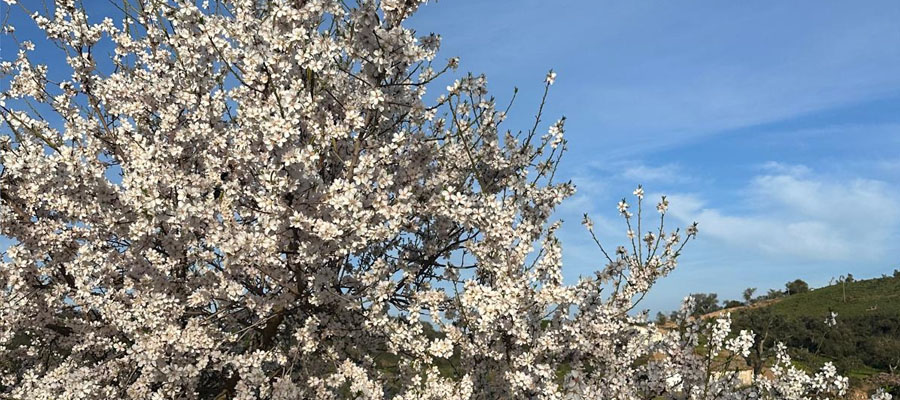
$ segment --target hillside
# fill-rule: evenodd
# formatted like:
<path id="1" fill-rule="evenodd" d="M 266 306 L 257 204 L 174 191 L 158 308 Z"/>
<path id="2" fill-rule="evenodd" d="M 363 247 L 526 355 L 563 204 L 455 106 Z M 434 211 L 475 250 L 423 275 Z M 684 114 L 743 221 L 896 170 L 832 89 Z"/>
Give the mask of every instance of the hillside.
<path id="1" fill-rule="evenodd" d="M 849 376 L 854 387 L 866 387 L 875 382 L 896 378 L 900 370 L 900 276 L 894 276 L 837 284 L 746 307 L 741 307 L 725 310 L 731 312 L 736 329 L 752 329 L 757 335 L 757 345 L 762 344 L 764 349 L 771 349 L 775 342 L 785 342 L 798 366 L 811 370 L 818 368 L 827 361 L 833 362 L 841 372 Z M 837 313 L 836 326 L 829 326 L 825 321 L 831 312 Z M 766 358 L 772 354 L 753 353 L 751 359 Z M 754 368 L 765 368 L 758 360 Z M 896 391 L 896 385 L 886 385 Z"/>
<path id="2" fill-rule="evenodd" d="M 831 311 L 837 312 L 839 320 L 844 317 L 879 316 L 900 316 L 900 277 L 884 277 L 873 279 L 856 281 L 843 284 L 836 284 L 812 290 L 808 292 L 789 296 L 768 306 L 772 312 L 787 317 L 818 316 L 826 316 Z"/>

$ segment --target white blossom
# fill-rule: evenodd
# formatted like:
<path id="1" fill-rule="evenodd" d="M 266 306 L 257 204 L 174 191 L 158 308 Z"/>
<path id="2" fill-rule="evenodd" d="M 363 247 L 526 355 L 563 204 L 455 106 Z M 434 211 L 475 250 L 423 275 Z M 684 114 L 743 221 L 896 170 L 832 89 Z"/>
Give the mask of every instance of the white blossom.
<path id="1" fill-rule="evenodd" d="M 557 75 L 554 71 L 550 70 L 547 74 L 545 80 L 546 84 L 549 85 L 553 85 L 555 81 Z"/>
<path id="2" fill-rule="evenodd" d="M 633 193 L 639 200 L 642 200 L 644 196 L 644 191 L 641 185 L 636 188 Z"/>
<path id="3" fill-rule="evenodd" d="M 825 320 L 825 324 L 830 327 L 833 327 L 837 325 L 837 319 L 836 321 L 837 313 L 833 312 L 830 312 L 828 317 Z"/>

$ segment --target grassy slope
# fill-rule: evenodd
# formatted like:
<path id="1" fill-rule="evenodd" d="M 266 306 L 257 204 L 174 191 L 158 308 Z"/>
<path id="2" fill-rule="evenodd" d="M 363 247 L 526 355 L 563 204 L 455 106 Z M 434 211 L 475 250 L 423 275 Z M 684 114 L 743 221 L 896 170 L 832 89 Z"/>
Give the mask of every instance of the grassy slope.
<path id="1" fill-rule="evenodd" d="M 769 306 L 770 310 L 786 317 L 825 315 L 831 310 L 837 313 L 839 317 L 870 316 L 895 316 L 900 315 L 900 278 L 888 277 L 851 282 L 846 284 L 846 303 L 843 299 L 844 289 L 841 284 L 837 284 L 813 290 L 809 292 L 790 296 Z"/>
<path id="2" fill-rule="evenodd" d="M 857 319 L 900 317 L 900 277 L 884 277 L 852 282 L 845 285 L 836 284 L 813 290 L 806 293 L 794 295 L 747 308 L 735 309 L 735 313 L 755 312 L 764 309 L 787 319 L 798 319 L 811 316 L 826 316 L 830 310 L 836 312 L 838 322 Z M 851 378 L 851 385 L 858 390 L 862 388 L 875 388 L 867 379 L 882 371 L 863 365 L 858 365 L 843 372 Z M 804 352 L 803 356 L 794 360 L 799 367 L 813 371 L 826 361 L 837 361 L 836 358 Z M 843 299 L 846 292 L 846 301 Z"/>

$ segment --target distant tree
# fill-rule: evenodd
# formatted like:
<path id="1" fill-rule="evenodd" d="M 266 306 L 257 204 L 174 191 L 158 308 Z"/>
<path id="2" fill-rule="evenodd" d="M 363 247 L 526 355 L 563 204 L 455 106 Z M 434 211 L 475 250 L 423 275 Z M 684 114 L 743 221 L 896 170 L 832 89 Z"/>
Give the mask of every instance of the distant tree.
<path id="1" fill-rule="evenodd" d="M 846 303 L 847 299 L 846 292 L 846 285 L 848 282 L 852 282 L 853 278 L 851 274 L 846 275 L 848 276 L 841 275 L 838 279 L 838 283 L 840 283 L 842 288 L 842 302 Z"/>
<path id="2" fill-rule="evenodd" d="M 786 283 L 786 294 L 791 295 L 808 292 L 809 288 L 808 284 L 804 281 L 800 279 L 797 279 L 793 281 Z"/>
<path id="3" fill-rule="evenodd" d="M 748 288 L 743 291 L 743 297 L 747 305 L 751 304 L 753 300 L 753 296 L 757 289 L 758 288 Z"/>
<path id="4" fill-rule="evenodd" d="M 783 341 L 791 335 L 788 323 L 783 316 L 773 313 L 769 307 L 762 307 L 747 313 L 740 313 L 735 316 L 734 325 L 742 329 L 752 327 L 755 333 L 754 344 L 751 348 L 750 354 L 747 358 L 748 364 L 752 368 L 755 378 L 761 375 L 766 365 L 766 360 L 770 358 L 777 342 Z M 781 294 L 780 290 L 775 292 Z M 770 294 L 774 291 L 770 290 Z"/>
<path id="5" fill-rule="evenodd" d="M 775 299 L 785 296 L 785 292 L 775 289 L 769 289 L 765 295 L 759 297 L 762 299 L 768 300 Z"/>
<path id="6" fill-rule="evenodd" d="M 667 315 L 661 312 L 657 312 L 656 317 L 656 321 L 655 321 L 657 325 L 664 325 L 668 323 L 669 319 Z"/>
<path id="7" fill-rule="evenodd" d="M 724 302 L 723 307 L 725 309 L 733 308 L 742 306 L 746 303 L 736 300 L 728 300 Z"/>
<path id="8" fill-rule="evenodd" d="M 895 269 L 893 272 L 893 277 L 896 278 L 900 278 L 900 269 Z"/>
<path id="9" fill-rule="evenodd" d="M 722 309 L 719 305 L 718 295 L 715 293 L 699 293 L 690 295 L 692 296 L 694 304 L 691 315 L 696 316 L 710 313 Z"/>

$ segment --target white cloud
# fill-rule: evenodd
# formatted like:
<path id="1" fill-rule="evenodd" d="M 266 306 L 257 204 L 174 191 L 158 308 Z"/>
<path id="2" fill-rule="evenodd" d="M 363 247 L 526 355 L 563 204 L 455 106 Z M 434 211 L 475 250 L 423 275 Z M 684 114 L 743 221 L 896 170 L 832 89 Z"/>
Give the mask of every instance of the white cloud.
<path id="1" fill-rule="evenodd" d="M 900 173 L 900 159 L 889 159 L 876 161 L 874 163 L 875 168 L 880 172 L 892 174 L 896 174 Z"/>
<path id="2" fill-rule="evenodd" d="M 634 182 L 645 183 L 652 182 L 675 183 L 680 183 L 685 182 L 688 178 L 678 165 L 674 164 L 668 164 L 655 167 L 641 164 L 626 167 L 620 175 L 620 178 Z"/>
<path id="3" fill-rule="evenodd" d="M 807 166 L 801 165 L 788 164 L 774 161 L 769 161 L 761 165 L 761 170 L 775 174 L 783 174 L 787 175 L 800 176 L 809 174 L 812 171 Z"/>
<path id="4" fill-rule="evenodd" d="M 746 195 L 745 202 L 728 209 L 708 207 L 698 195 L 684 194 L 670 196 L 672 204 L 672 215 L 685 222 L 695 220 L 700 222 L 701 234 L 719 241 L 724 245 L 751 250 L 758 250 L 768 255 L 808 261 L 813 260 L 844 261 L 877 259 L 890 250 L 900 225 L 900 204 L 893 189 L 883 181 L 864 179 L 852 179 L 844 180 L 814 175 L 806 166 L 770 165 L 769 170 L 779 173 L 756 176 L 743 190 Z M 739 214 L 731 209 L 746 210 Z"/>
<path id="5" fill-rule="evenodd" d="M 596 181 L 599 175 L 605 179 L 611 179 L 632 185 L 645 184 L 682 184 L 695 182 L 696 178 L 692 176 L 679 163 L 670 163 L 654 165 L 639 162 L 623 160 L 612 158 L 601 162 L 588 162 L 586 170 L 582 171 L 579 178 L 586 180 L 590 179 Z"/>
<path id="6" fill-rule="evenodd" d="M 597 208 L 604 206 L 597 204 L 598 199 L 603 197 L 608 191 L 608 186 L 606 181 L 595 176 L 581 174 L 573 177 L 572 181 L 576 186 L 576 194 L 562 203 L 558 208 L 558 212 L 567 217 L 578 216 L 584 213 L 594 213 Z"/>

